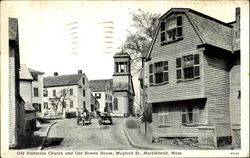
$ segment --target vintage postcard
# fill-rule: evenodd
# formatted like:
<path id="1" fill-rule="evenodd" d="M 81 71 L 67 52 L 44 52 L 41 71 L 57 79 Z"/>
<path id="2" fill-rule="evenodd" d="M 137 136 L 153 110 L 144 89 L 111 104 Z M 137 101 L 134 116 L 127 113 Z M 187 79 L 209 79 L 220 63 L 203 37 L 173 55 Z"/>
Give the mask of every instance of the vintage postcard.
<path id="1" fill-rule="evenodd" d="M 208 0 L 202 1 L 105 1 L 1 1 L 1 158 L 16 157 L 197 157 L 249 157 L 249 1 L 212 1 Z"/>

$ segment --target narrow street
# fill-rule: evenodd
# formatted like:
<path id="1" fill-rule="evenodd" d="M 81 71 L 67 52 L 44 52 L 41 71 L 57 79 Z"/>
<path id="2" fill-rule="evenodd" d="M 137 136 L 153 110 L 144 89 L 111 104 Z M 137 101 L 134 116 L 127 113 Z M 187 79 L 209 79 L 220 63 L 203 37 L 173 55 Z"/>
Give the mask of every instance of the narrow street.
<path id="1" fill-rule="evenodd" d="M 76 124 L 76 119 L 70 119 L 58 120 L 58 123 L 52 126 L 48 135 L 47 141 L 45 145 L 44 150 L 53 150 L 57 149 L 59 150 L 63 149 L 70 150 L 130 150 L 137 149 L 130 145 L 126 136 L 123 129 L 125 119 L 121 118 L 113 118 L 113 125 L 104 125 L 100 126 L 97 121 L 97 119 L 92 119 L 92 124 L 84 126 Z"/>

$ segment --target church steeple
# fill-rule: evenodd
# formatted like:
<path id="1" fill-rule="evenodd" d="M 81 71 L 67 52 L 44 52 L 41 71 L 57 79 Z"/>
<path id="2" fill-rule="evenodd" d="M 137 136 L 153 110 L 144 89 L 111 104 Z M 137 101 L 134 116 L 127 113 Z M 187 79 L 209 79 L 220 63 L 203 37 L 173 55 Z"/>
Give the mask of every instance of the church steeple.
<path id="1" fill-rule="evenodd" d="M 131 74 L 130 65 L 130 61 L 131 59 L 128 53 L 124 52 L 118 52 L 120 53 L 116 53 L 114 57 L 114 75 L 127 75 Z"/>
<path id="2" fill-rule="evenodd" d="M 114 106 L 118 107 L 117 110 L 112 111 L 117 114 L 121 114 L 125 116 L 133 115 L 134 113 L 133 103 L 134 101 L 134 94 L 135 96 L 134 90 L 131 72 L 131 59 L 129 54 L 125 52 L 121 51 L 123 52 L 116 53 L 114 56 L 114 70 L 113 79 L 114 99 Z"/>

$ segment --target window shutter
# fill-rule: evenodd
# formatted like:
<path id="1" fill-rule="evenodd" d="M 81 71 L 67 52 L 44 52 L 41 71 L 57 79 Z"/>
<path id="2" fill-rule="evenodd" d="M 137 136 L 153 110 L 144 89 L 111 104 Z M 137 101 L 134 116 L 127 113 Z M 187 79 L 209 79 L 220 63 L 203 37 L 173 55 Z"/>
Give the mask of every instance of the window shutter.
<path id="1" fill-rule="evenodd" d="M 193 122 L 194 124 L 198 124 L 199 120 L 198 121 L 199 117 L 199 111 L 198 107 L 197 107 L 193 109 Z"/>
<path id="2" fill-rule="evenodd" d="M 186 114 L 187 116 L 186 106 L 182 106 L 182 124 L 186 124 L 187 123 Z"/>
<path id="3" fill-rule="evenodd" d="M 168 72 L 164 72 L 164 81 L 169 81 Z"/>
<path id="4" fill-rule="evenodd" d="M 168 124 L 169 122 L 169 114 L 167 113 L 165 114 L 164 115 L 164 124 Z"/>
<path id="5" fill-rule="evenodd" d="M 161 31 L 165 31 L 165 22 L 163 22 L 165 21 L 161 22 Z"/>
<path id="6" fill-rule="evenodd" d="M 181 58 L 176 58 L 176 68 L 181 68 Z"/>
<path id="7" fill-rule="evenodd" d="M 164 71 L 167 71 L 168 69 L 168 61 L 164 61 L 163 63 Z"/>
<path id="8" fill-rule="evenodd" d="M 151 63 L 149 66 L 149 74 L 153 73 L 153 65 Z"/>
<path id="9" fill-rule="evenodd" d="M 199 54 L 195 54 L 194 57 L 194 65 L 200 64 L 199 63 Z"/>
<path id="10" fill-rule="evenodd" d="M 194 54 L 194 77 L 199 77 L 200 75 L 200 68 L 199 63 L 200 65 L 199 58 L 199 54 Z"/>
<path id="11" fill-rule="evenodd" d="M 154 83 L 153 70 L 153 64 L 150 64 L 149 67 L 149 84 L 153 84 Z"/>
<path id="12" fill-rule="evenodd" d="M 194 77 L 199 77 L 200 75 L 200 67 L 198 66 L 194 66 Z"/>
<path id="13" fill-rule="evenodd" d="M 182 24 L 182 16 L 178 16 L 177 19 L 177 26 L 181 26 Z"/>
<path id="14" fill-rule="evenodd" d="M 183 79 L 182 78 L 182 69 L 177 69 L 176 72 L 177 76 L 177 80 Z"/>
<path id="15" fill-rule="evenodd" d="M 160 125 L 164 124 L 164 115 L 163 114 L 159 114 L 159 118 L 158 116 L 159 120 L 159 124 L 162 124 Z"/>

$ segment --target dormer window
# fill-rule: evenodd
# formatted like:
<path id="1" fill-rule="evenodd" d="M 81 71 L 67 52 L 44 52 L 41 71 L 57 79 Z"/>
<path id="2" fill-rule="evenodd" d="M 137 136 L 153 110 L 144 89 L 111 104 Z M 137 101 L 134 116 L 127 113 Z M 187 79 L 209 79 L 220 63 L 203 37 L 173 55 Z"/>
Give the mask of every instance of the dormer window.
<path id="1" fill-rule="evenodd" d="M 180 16 L 177 17 L 165 20 L 161 22 L 160 30 L 161 40 L 161 44 L 163 44 L 178 40 L 182 38 L 183 37 L 182 32 L 182 17 Z"/>

